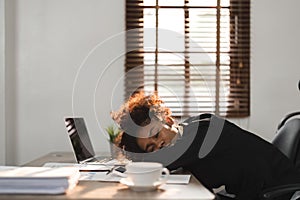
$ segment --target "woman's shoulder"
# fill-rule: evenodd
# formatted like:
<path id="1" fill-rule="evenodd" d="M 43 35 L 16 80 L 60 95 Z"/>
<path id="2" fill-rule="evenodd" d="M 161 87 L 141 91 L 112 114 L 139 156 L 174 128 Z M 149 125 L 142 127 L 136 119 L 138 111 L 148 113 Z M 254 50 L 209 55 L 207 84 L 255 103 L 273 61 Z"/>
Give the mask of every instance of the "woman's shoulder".
<path id="1" fill-rule="evenodd" d="M 214 115 L 212 114 L 204 113 L 206 114 L 198 114 L 200 115 L 190 117 L 180 124 L 183 128 L 183 132 L 185 136 L 189 135 L 190 137 L 194 137 L 198 134 L 199 134 L 203 135 L 207 130 L 210 124 L 211 120 Z"/>
<path id="2" fill-rule="evenodd" d="M 195 115 L 197 116 L 192 116 L 183 121 L 183 123 L 190 123 L 202 121 L 209 121 L 213 115 L 214 114 L 206 113 L 202 113 L 204 114 Z"/>
<path id="3" fill-rule="evenodd" d="M 208 114 L 209 113 L 205 114 L 198 114 L 200 115 L 190 117 L 185 120 L 181 123 L 178 125 L 184 127 L 186 129 L 187 127 L 191 127 L 191 126 L 195 127 L 202 126 L 207 126 L 209 125 L 211 120 L 214 115 L 212 114 Z"/>

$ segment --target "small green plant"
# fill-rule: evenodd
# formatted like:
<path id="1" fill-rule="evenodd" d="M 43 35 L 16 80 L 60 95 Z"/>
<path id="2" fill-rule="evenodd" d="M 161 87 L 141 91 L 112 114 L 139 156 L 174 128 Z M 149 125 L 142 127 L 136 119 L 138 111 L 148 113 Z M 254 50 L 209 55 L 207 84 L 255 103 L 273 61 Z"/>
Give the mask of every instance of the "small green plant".
<path id="1" fill-rule="evenodd" d="M 109 125 L 106 129 L 107 134 L 108 132 L 110 142 L 114 143 L 115 141 L 115 140 L 119 134 L 120 133 L 120 129 L 116 127 L 113 125 Z"/>

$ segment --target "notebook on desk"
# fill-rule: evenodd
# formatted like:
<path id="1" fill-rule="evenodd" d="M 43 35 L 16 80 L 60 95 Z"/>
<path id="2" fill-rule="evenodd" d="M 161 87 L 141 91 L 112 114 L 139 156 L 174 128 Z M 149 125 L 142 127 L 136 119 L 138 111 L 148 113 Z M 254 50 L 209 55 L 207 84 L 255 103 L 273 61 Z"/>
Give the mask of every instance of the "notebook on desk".
<path id="1" fill-rule="evenodd" d="M 101 163 L 105 162 L 109 160 L 109 158 L 105 158 L 102 156 L 95 156 L 95 152 L 90 139 L 86 124 L 83 117 L 65 117 L 65 124 L 72 146 L 76 159 L 78 163 L 90 163 L 92 162 L 97 163 Z"/>

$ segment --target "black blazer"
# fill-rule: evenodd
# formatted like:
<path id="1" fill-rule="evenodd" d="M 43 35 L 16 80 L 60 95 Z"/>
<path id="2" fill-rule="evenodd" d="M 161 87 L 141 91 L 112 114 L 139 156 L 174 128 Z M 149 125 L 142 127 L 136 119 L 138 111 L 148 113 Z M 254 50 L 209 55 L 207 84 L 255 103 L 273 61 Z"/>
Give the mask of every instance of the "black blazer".
<path id="1" fill-rule="evenodd" d="M 188 170 L 202 183 L 209 189 L 216 188 L 225 185 L 226 191 L 230 193 L 235 194 L 237 199 L 244 200 L 255 200 L 263 189 L 273 186 L 290 183 L 300 183 L 300 174 L 290 160 L 273 145 L 254 134 L 242 129 L 234 124 L 224 119 L 209 114 L 205 114 L 187 119 L 184 123 L 183 136 L 173 145 L 155 152 L 141 154 L 137 156 L 140 160 L 161 162 L 171 170 L 181 167 Z"/>

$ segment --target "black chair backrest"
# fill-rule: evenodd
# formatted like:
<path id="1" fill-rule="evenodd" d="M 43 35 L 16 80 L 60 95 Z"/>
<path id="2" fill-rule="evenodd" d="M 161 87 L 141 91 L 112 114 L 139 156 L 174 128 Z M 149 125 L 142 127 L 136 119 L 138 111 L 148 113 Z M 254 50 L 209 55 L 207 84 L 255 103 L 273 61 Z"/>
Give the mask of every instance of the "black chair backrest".
<path id="1" fill-rule="evenodd" d="M 299 110 L 298 112 L 294 112 L 287 115 L 282 119 L 277 128 L 278 131 L 283 125 L 285 125 L 286 122 L 295 116 L 300 115 L 300 114 Z"/>
<path id="2" fill-rule="evenodd" d="M 286 121 L 284 125 L 278 130 L 276 135 L 272 142 L 275 146 L 279 149 L 289 158 L 295 163 L 299 169 L 300 159 L 300 119 L 298 118 L 294 118 Z"/>

